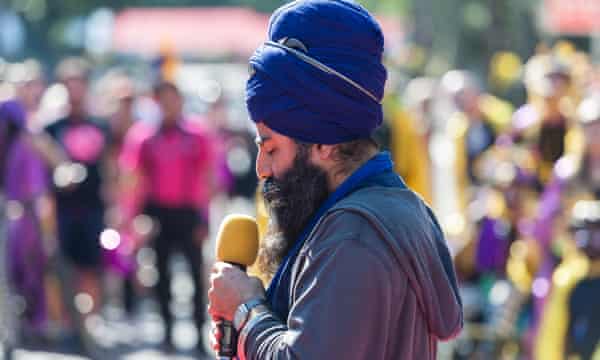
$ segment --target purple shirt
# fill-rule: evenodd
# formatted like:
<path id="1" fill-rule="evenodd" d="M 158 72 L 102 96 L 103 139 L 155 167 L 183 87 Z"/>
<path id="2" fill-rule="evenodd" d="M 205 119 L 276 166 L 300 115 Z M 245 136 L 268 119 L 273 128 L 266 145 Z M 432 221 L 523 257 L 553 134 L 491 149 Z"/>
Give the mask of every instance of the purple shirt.
<path id="1" fill-rule="evenodd" d="M 33 149 L 29 139 L 21 134 L 13 143 L 10 147 L 6 168 L 5 189 L 7 200 L 15 200 L 23 202 L 28 202 L 45 192 L 47 187 L 47 179 L 46 170 L 43 161 L 37 152 Z"/>
<path id="2" fill-rule="evenodd" d="M 7 263 L 8 277 L 12 286 L 27 301 L 29 309 L 28 318 L 30 325 L 37 328 L 42 326 L 46 318 L 46 308 L 44 294 L 43 278 L 46 258 L 43 248 L 41 231 L 37 215 L 33 208 L 34 200 L 45 192 L 47 188 L 47 180 L 45 166 L 40 156 L 32 146 L 27 135 L 21 135 L 9 146 L 5 178 L 5 190 L 8 201 L 15 201 L 21 205 L 21 210 L 9 216 L 9 220 L 7 228 Z"/>

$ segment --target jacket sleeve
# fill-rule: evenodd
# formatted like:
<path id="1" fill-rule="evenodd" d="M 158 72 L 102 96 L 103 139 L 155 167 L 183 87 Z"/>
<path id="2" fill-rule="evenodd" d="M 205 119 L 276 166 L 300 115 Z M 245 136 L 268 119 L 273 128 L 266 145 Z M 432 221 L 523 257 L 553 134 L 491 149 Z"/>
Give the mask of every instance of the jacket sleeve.
<path id="1" fill-rule="evenodd" d="M 392 280 L 389 260 L 382 258 L 381 254 L 367 246 L 374 232 L 363 233 L 350 230 L 344 231 L 348 226 L 331 224 L 329 231 L 319 237 L 318 243 L 325 244 L 303 254 L 292 290 L 293 303 L 286 324 L 272 316 L 257 317 L 246 326 L 242 332 L 244 354 L 240 354 L 241 359 L 263 360 L 306 359 L 349 359 L 385 358 L 386 345 L 395 337 L 390 330 L 390 323 L 393 319 L 392 306 L 401 306 L 401 300 L 396 296 L 408 290 L 406 281 Z"/>

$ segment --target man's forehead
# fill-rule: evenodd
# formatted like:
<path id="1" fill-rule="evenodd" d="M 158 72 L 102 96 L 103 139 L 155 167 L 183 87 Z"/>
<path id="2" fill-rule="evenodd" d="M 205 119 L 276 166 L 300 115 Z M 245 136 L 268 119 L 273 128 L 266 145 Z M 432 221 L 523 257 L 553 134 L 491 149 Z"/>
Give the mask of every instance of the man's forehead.
<path id="1" fill-rule="evenodd" d="M 261 121 L 262 122 L 259 122 L 255 123 L 255 128 L 257 133 L 260 134 L 264 134 L 268 132 L 272 131 L 270 128 Z"/>
<path id="2" fill-rule="evenodd" d="M 284 144 L 288 143 L 291 144 L 295 144 L 295 140 L 288 136 L 280 133 L 275 130 L 270 128 L 263 122 L 259 122 L 255 124 L 256 134 L 255 141 L 258 146 L 270 140 L 276 140 L 280 144 Z"/>

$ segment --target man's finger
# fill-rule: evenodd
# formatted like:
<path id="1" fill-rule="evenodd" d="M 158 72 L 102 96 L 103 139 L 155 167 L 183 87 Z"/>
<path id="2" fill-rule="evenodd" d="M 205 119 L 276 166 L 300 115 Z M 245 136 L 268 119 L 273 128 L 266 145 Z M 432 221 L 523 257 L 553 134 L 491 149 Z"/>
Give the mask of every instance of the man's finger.
<path id="1" fill-rule="evenodd" d="M 209 306 L 208 308 L 208 312 L 210 316 L 214 319 L 218 319 L 218 321 L 222 321 L 224 315 L 221 313 L 223 312 L 217 309 L 213 306 Z"/>
<path id="2" fill-rule="evenodd" d="M 219 346 L 218 340 L 215 338 L 213 334 L 211 334 L 210 339 L 210 344 L 212 349 L 217 353 L 220 347 Z"/>
<path id="3" fill-rule="evenodd" d="M 220 269 L 214 265 L 216 265 L 216 264 L 215 262 L 211 268 L 211 274 L 214 273 L 218 272 Z"/>
<path id="4" fill-rule="evenodd" d="M 220 273 L 211 273 L 209 277 L 209 284 L 212 285 L 213 285 L 215 280 L 219 277 L 222 276 Z"/>
<path id="5" fill-rule="evenodd" d="M 209 309 L 210 311 L 211 305 L 214 301 L 214 287 L 212 286 L 208 289 L 207 294 L 207 298 L 209 302 L 207 309 Z"/>
<path id="6" fill-rule="evenodd" d="M 213 264 L 213 269 L 215 269 L 217 271 L 221 271 L 227 268 L 229 268 L 234 267 L 230 264 L 225 262 L 219 261 L 218 261 Z"/>
<path id="7" fill-rule="evenodd" d="M 219 323 L 223 320 L 218 320 L 220 321 L 213 321 L 212 326 L 212 328 L 210 334 L 210 340 L 211 348 L 216 352 L 218 352 L 220 347 L 219 344 L 220 339 L 222 338 L 222 334 L 220 330 Z"/>
<path id="8" fill-rule="evenodd" d="M 257 277 L 253 276 L 250 276 L 249 279 L 255 286 L 259 287 L 264 288 L 263 282 Z"/>
<path id="9" fill-rule="evenodd" d="M 220 327 L 219 328 L 218 324 L 215 324 L 215 326 L 213 330 L 213 334 L 212 334 L 214 338 L 217 342 L 221 340 L 223 335 L 222 334 Z"/>

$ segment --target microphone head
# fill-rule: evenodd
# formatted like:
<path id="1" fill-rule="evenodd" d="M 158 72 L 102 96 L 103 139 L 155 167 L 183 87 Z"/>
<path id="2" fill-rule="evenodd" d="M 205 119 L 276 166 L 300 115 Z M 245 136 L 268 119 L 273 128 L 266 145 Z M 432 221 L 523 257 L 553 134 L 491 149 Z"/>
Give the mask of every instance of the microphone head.
<path id="1" fill-rule="evenodd" d="M 258 227 L 256 221 L 253 217 L 244 215 L 234 214 L 225 217 L 220 226 L 217 237 L 216 244 L 216 260 L 241 265 L 246 267 L 252 265 L 255 261 L 257 256 L 259 243 Z"/>

